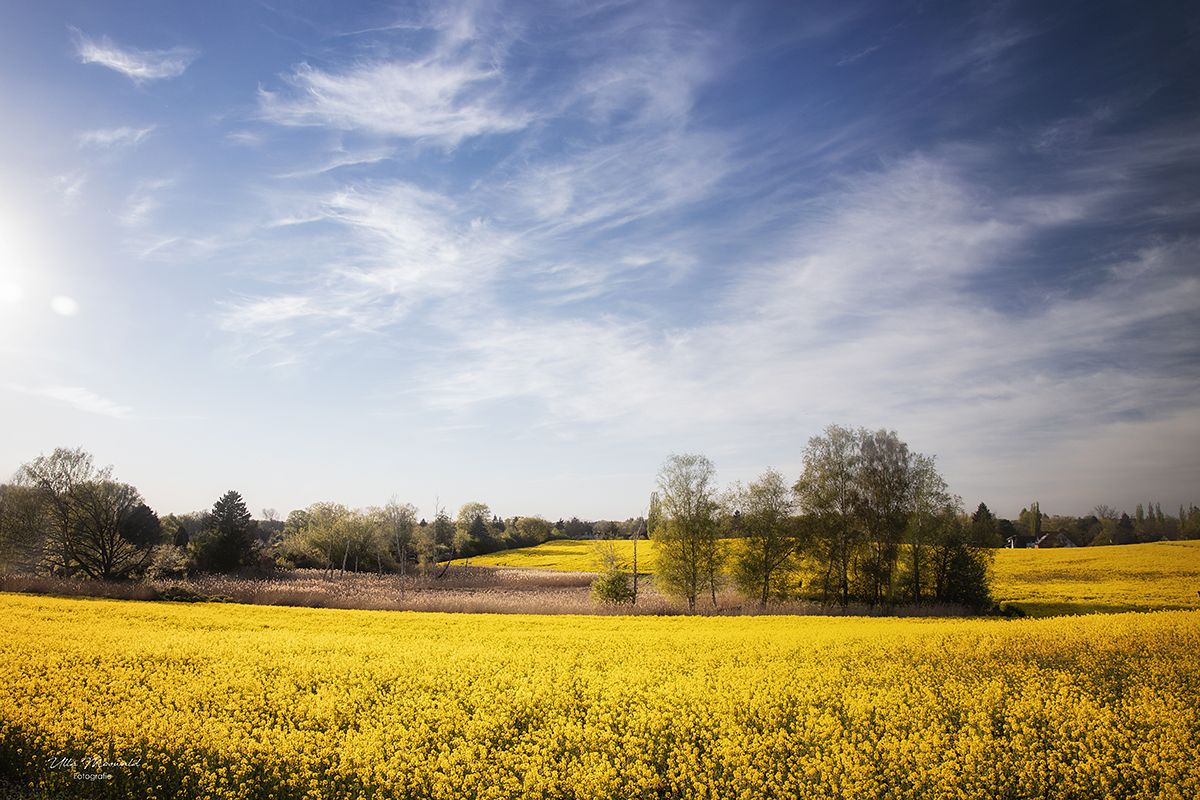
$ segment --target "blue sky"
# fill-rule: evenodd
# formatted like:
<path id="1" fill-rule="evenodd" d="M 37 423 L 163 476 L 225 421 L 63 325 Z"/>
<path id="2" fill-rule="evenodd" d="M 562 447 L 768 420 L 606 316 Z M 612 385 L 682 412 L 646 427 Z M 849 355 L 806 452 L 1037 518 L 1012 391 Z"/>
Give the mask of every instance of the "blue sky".
<path id="1" fill-rule="evenodd" d="M 289 510 L 325 500 L 366 507 L 396 495 L 431 516 L 435 498 L 451 509 L 475 499 L 504 514 L 622 518 L 643 512 L 659 465 L 672 452 L 704 452 L 723 481 L 752 479 L 769 465 L 798 477 L 806 441 L 830 424 L 895 429 L 914 450 L 934 455 L 953 492 L 1010 517 L 1036 499 L 1046 513 L 1083 514 L 1100 502 L 1132 512 L 1136 502 L 1200 503 L 1200 13 L 1182 3 L 581 3 L 46 2 L 9 4 L 0 31 L 0 411 L 0 474 L 56 446 L 84 446 L 163 513 L 203 509 L 232 487 L 255 509 Z"/>

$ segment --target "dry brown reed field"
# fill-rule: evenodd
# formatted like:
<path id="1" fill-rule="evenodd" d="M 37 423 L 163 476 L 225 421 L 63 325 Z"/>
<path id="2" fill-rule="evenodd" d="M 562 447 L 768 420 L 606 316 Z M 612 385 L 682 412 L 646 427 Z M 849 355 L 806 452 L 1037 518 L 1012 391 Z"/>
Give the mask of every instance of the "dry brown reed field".
<path id="1" fill-rule="evenodd" d="M 136 600 L 203 600 L 258 605 L 342 609 L 517 614 L 668 615 L 687 614 L 686 605 L 661 595 L 650 576 L 640 578 L 637 605 L 596 603 L 589 589 L 596 573 L 535 569 L 455 565 L 438 578 L 369 573 L 329 574 L 321 570 L 282 571 L 267 575 L 247 573 L 242 575 L 201 574 L 192 577 L 125 582 L 16 575 L 0 575 L 0 592 Z M 727 589 L 717 592 L 715 606 L 709 594 L 697 599 L 696 616 L 780 615 L 919 616 L 964 616 L 966 612 L 956 607 L 832 607 L 803 602 L 772 603 L 764 609 Z"/>

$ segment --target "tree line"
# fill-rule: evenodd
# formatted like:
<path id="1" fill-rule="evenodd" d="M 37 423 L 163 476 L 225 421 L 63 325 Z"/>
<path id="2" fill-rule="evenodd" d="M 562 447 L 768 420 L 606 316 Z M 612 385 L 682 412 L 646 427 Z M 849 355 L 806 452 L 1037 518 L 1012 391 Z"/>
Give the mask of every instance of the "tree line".
<path id="1" fill-rule="evenodd" d="M 113 579 L 246 570 L 316 568 L 330 578 L 350 570 L 438 577 L 452 560 L 561 539 L 627 539 L 648 535 L 656 541 L 657 561 L 652 567 L 661 588 L 694 608 L 698 598 L 730 585 L 758 604 L 800 596 L 827 604 L 954 603 L 978 608 L 987 604 L 991 547 L 1122 544 L 1168 538 L 1200 538 L 1200 510 L 1193 505 L 1173 517 L 1156 504 L 1138 507 L 1133 518 L 1099 505 L 1087 518 L 1048 516 L 1034 502 L 1013 521 L 996 518 L 983 503 L 969 517 L 936 469 L 934 457 L 912 452 L 894 431 L 833 427 L 808 441 L 802 472 L 794 482 L 772 468 L 750 483 L 717 487 L 713 463 L 701 455 L 672 455 L 659 471 L 646 515 L 620 521 L 546 520 L 537 516 L 498 517 L 484 502 L 467 502 L 453 515 L 437 501 L 430 521 L 419 517 L 419 508 L 394 497 L 382 506 L 356 509 L 325 501 L 292 511 L 282 521 L 272 508 L 255 521 L 238 492 L 227 491 L 208 510 L 159 518 L 133 486 L 112 479 L 112 467 L 96 468 L 93 457 L 81 449 L 59 448 L 22 465 L 9 484 L 0 485 L 0 570 Z M 609 558 L 608 599 L 633 599 L 625 566 Z"/>
<path id="2" fill-rule="evenodd" d="M 160 517 L 146 505 L 136 487 L 112 480 L 112 467 L 96 468 L 93 456 L 81 449 L 59 448 L 22 465 L 9 484 L 0 485 L 0 566 L 2 570 L 104 579 L 124 579 L 150 575 L 159 577 L 255 570 L 318 568 L 328 576 L 363 570 L 407 574 L 410 567 L 426 578 L 455 558 L 468 558 L 498 550 L 539 545 L 553 538 L 586 538 L 598 530 L 621 532 L 629 523 L 592 523 L 574 519 L 552 523 L 538 516 L 497 517 L 484 502 L 467 502 L 453 518 L 442 504 L 436 501 L 432 520 L 418 519 L 419 508 L 394 497 L 381 507 L 351 509 L 337 503 L 321 502 L 293 511 L 282 521 L 273 509 L 263 509 L 263 520 L 254 520 L 241 495 L 232 489 L 216 500 L 210 510 Z"/>

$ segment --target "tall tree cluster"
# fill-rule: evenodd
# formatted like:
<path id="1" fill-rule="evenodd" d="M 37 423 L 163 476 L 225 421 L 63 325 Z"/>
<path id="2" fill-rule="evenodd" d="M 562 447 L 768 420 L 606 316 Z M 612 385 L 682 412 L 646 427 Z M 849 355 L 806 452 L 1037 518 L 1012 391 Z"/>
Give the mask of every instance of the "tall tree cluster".
<path id="1" fill-rule="evenodd" d="M 50 456 L 42 455 L 20 467 L 11 484 L 0 489 L 0 556 L 4 568 L 69 576 L 82 575 L 102 579 L 126 578 L 144 571 L 151 563 L 154 547 L 163 539 L 159 518 L 145 503 L 135 487 L 111 479 L 111 467 L 95 468 L 93 456 L 81 449 L 57 448 Z"/>
<path id="2" fill-rule="evenodd" d="M 803 594 L 831 604 L 948 603 L 980 608 L 989 604 L 990 547 L 996 545 L 996 524 L 985 505 L 971 518 L 964 515 L 959 498 L 950 494 L 932 456 L 912 452 L 894 431 L 854 429 L 834 425 L 809 441 L 804 453 L 804 470 L 794 485 L 771 467 L 747 486 L 737 482 L 718 493 L 713 464 L 701 454 L 671 455 L 660 469 L 648 513 L 650 536 L 656 540 L 656 574 L 661 589 L 686 601 L 693 611 L 700 593 L 715 593 L 728 561 L 730 575 L 739 593 L 763 606 L 773 599 Z"/>
<path id="3" fill-rule="evenodd" d="M 801 509 L 813 526 L 813 558 L 819 568 L 816 580 L 822 598 L 846 604 L 854 600 L 871 604 L 890 602 L 943 602 L 979 607 L 989 602 L 988 576 L 994 535 L 988 525 L 990 511 L 979 515 L 979 524 L 966 524 L 960 498 L 950 494 L 931 457 L 911 452 L 894 431 L 844 428 L 835 424 L 809 442 L 804 454 L 805 468 L 795 487 Z"/>

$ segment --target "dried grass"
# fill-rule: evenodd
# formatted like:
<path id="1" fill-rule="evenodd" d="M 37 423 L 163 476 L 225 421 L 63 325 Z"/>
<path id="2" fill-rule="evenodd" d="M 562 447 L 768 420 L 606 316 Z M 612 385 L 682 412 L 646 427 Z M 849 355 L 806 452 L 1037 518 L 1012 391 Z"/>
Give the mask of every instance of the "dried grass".
<path id="1" fill-rule="evenodd" d="M 132 600 L 159 600 L 165 591 L 175 586 L 206 597 L 247 604 L 317 608 L 472 613 L 563 615 L 687 615 L 687 606 L 660 594 L 648 576 L 640 579 L 637 604 L 603 605 L 592 599 L 590 586 L 596 574 L 535 569 L 454 566 L 442 577 L 408 577 L 402 583 L 400 576 L 353 572 L 328 578 L 321 570 L 300 570 L 263 575 L 200 575 L 188 578 L 119 582 L 12 575 L 0 575 L 0 591 L 65 596 L 85 596 Z M 715 608 L 707 595 L 697 598 L 696 616 L 812 615 L 857 616 L 963 616 L 967 613 L 956 607 L 831 607 L 805 602 L 772 603 L 764 608 L 731 592 L 719 592 Z"/>

